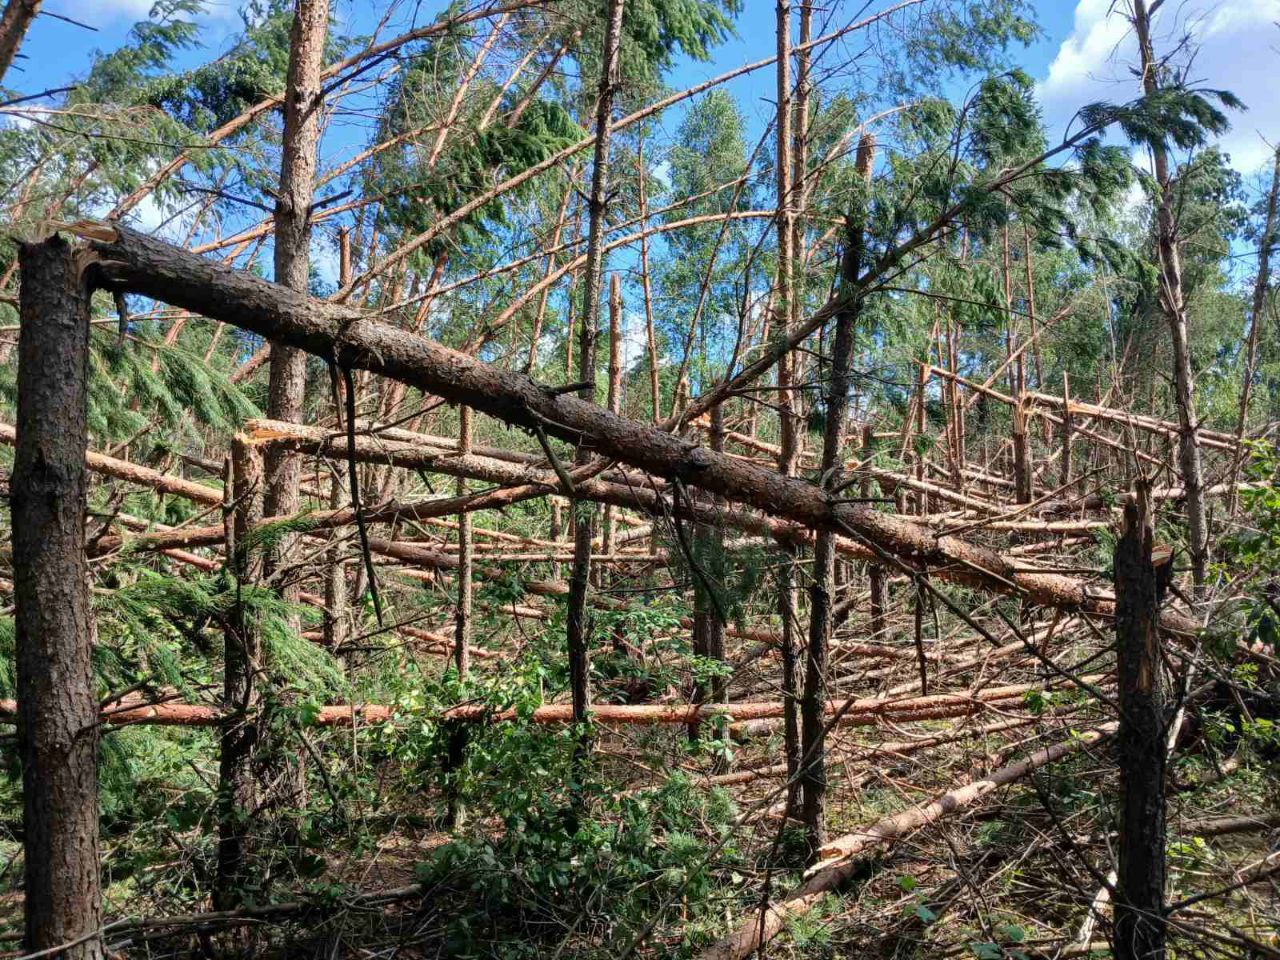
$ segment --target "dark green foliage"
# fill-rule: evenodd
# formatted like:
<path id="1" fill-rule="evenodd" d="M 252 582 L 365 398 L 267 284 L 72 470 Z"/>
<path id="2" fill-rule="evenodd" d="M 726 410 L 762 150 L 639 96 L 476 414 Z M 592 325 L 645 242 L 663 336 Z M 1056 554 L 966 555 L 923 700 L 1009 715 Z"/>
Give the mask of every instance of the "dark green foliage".
<path id="1" fill-rule="evenodd" d="M 288 63 L 289 32 L 292 21 L 292 5 L 281 0 L 274 0 L 251 19 L 247 15 L 245 34 L 228 53 L 191 71 L 157 77 L 139 93 L 141 99 L 178 120 L 193 130 L 206 132 L 227 122 L 266 97 L 280 95 L 284 86 Z"/>

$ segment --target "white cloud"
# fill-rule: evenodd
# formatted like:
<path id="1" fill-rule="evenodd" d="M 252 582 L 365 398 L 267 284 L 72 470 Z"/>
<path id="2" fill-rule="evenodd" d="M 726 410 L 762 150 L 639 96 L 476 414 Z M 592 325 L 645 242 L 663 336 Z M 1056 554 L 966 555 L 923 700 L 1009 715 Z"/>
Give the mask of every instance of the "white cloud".
<path id="1" fill-rule="evenodd" d="M 117 21 L 126 19 L 130 23 L 147 17 L 156 0 L 97 0 L 90 9 L 80 0 L 60 0 L 60 2 L 50 3 L 47 8 L 52 12 L 74 17 L 78 20 L 99 27 L 108 26 Z"/>
<path id="2" fill-rule="evenodd" d="M 1188 78 L 1196 85 L 1231 91 L 1247 105 L 1248 111 L 1231 113 L 1232 129 L 1219 140 L 1239 170 L 1252 173 L 1272 155 L 1267 143 L 1280 142 L 1280 97 L 1275 96 L 1273 77 L 1280 58 L 1280 0 L 1170 0 L 1157 15 L 1153 33 L 1158 52 L 1170 50 L 1184 34 L 1191 33 L 1195 50 Z M 1063 41 L 1039 89 L 1051 131 L 1061 131 L 1078 108 L 1095 101 L 1121 102 L 1138 96 L 1138 81 L 1131 69 L 1137 61 L 1136 43 L 1123 12 L 1126 0 L 1077 0 L 1072 33 Z"/>
<path id="3" fill-rule="evenodd" d="M 84 0 L 54 0 L 45 7 L 51 12 L 65 15 L 98 28 L 128 28 L 138 21 L 148 18 L 156 0 L 93 0 L 91 5 Z M 239 0 L 215 0 L 206 3 L 201 19 L 217 20 L 235 17 L 240 5 Z"/>

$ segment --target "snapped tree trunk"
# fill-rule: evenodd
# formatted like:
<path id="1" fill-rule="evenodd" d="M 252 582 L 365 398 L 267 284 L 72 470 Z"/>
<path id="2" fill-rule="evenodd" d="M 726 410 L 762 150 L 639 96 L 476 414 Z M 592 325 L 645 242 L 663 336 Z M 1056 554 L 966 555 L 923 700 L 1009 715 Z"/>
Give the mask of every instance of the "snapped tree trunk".
<path id="1" fill-rule="evenodd" d="M 586 438 L 599 454 L 785 519 L 750 524 L 752 529 L 769 529 L 776 538 L 796 543 L 805 540 L 804 529 L 831 527 L 852 540 L 860 559 L 871 559 L 870 543 L 908 564 L 948 580 L 997 593 L 1021 592 L 1033 603 L 1110 615 L 1113 603 L 1086 588 L 1084 581 L 1064 575 L 1019 569 L 1014 559 L 954 535 L 943 535 L 893 514 L 880 512 L 865 505 L 833 502 L 814 484 L 714 451 L 655 427 L 609 414 L 603 407 L 542 387 L 520 373 L 505 371 L 348 308 L 314 300 L 119 225 L 88 222 L 67 227 L 92 241 L 92 279 L 100 285 L 136 292 L 302 348 L 322 358 L 337 355 L 343 364 L 397 379 L 526 429 L 542 428 L 548 434 L 572 442 Z M 469 508 L 447 501 L 368 511 L 369 523 L 391 514 L 404 518 L 449 515 L 482 504 L 487 508 L 548 492 L 548 484 L 536 483 L 478 496 Z M 1199 631 L 1199 623 L 1173 610 L 1160 612 L 1164 628 L 1188 635 Z M 660 512 L 663 504 L 633 487 L 626 504 L 650 499 Z M 734 523 L 747 530 L 750 518 L 733 513 Z M 352 523 L 350 510 L 332 522 Z"/>
<path id="2" fill-rule="evenodd" d="M 1116 600 L 1117 665 L 1120 720 L 1117 741 L 1121 807 L 1115 927 L 1115 949 L 1118 960 L 1162 960 L 1165 953 L 1165 824 L 1166 734 L 1158 620 L 1159 601 L 1156 572 L 1152 560 L 1153 535 L 1146 490 L 1140 486 L 1136 497 L 1124 507 L 1124 532 L 1116 547 L 1114 561 Z"/>
<path id="3" fill-rule="evenodd" d="M 72 246 L 56 235 L 46 241 L 19 247 L 21 281 L 16 451 L 10 489 L 16 630 L 16 660 L 19 736 L 23 766 L 25 948 L 32 953 L 74 943 L 58 954 L 71 960 L 102 959 L 96 767 L 99 711 L 92 667 L 94 633 L 85 550 L 88 340 L 89 293 L 81 277 L 81 267 Z"/>

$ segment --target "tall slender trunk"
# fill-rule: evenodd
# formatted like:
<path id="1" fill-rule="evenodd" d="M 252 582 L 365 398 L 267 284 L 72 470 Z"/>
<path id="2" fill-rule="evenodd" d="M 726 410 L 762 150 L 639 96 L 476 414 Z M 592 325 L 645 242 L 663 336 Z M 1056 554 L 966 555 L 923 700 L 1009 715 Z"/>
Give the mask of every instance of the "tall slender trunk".
<path id="1" fill-rule="evenodd" d="M 776 315 L 773 326 L 783 335 L 791 329 L 793 288 L 792 164 L 793 129 L 791 119 L 791 9 L 789 0 L 778 0 L 776 8 L 776 168 L 777 220 Z M 798 668 L 797 571 L 795 548 L 785 546 L 778 570 L 778 613 L 780 619 L 785 752 L 790 786 L 787 799 L 788 815 L 794 812 L 799 801 L 800 728 L 798 708 L 799 674 Z M 777 366 L 779 433 L 778 472 L 788 476 L 795 474 L 799 458 L 799 437 L 793 381 L 795 366 L 794 354 L 788 352 L 779 359 Z"/>
<path id="2" fill-rule="evenodd" d="M 257 449 L 240 435 L 233 438 L 225 488 L 228 496 L 224 517 L 227 559 L 238 595 L 224 625 L 224 701 L 228 713 L 221 730 L 218 799 L 218 858 L 212 899 L 215 909 L 233 909 L 242 903 L 245 883 L 252 872 L 248 866 L 252 853 L 252 822 L 259 803 L 255 766 L 261 731 L 261 693 L 258 679 L 262 664 L 261 638 L 257 626 L 240 601 L 240 592 L 260 581 L 263 569 L 260 551 L 249 549 L 248 536 L 263 516 L 262 497 L 263 470 Z"/>
<path id="3" fill-rule="evenodd" d="M 329 0 L 296 0 L 285 92 L 280 184 L 274 214 L 274 282 L 303 293 L 309 286 L 311 216 L 323 100 L 321 76 L 329 16 Z M 268 417 L 288 422 L 301 422 L 306 389 L 306 354 L 295 348 L 274 343 L 271 351 L 268 390 Z M 298 510 L 301 457 L 281 447 L 271 445 L 265 453 L 263 467 L 263 509 L 267 516 L 287 515 Z M 300 807 L 306 798 L 306 767 L 302 756 L 285 751 L 286 774 L 279 780 L 279 801 L 290 807 Z M 264 559 L 263 579 L 271 579 L 286 562 L 296 538 L 285 538 L 278 549 L 270 551 Z M 288 599 L 296 595 L 296 587 L 286 584 L 281 592 Z M 299 629 L 297 618 L 290 618 L 291 629 Z"/>
<path id="4" fill-rule="evenodd" d="M 606 407 L 612 414 L 620 414 L 622 407 L 622 375 L 621 352 L 623 314 L 623 305 L 620 274 L 614 272 L 610 277 L 609 316 L 609 357 Z M 615 512 L 612 506 L 606 505 L 603 510 L 603 521 L 601 537 L 601 552 L 606 556 L 612 554 L 615 540 Z"/>
<path id="5" fill-rule="evenodd" d="M 0 19 L 0 81 L 6 75 L 32 22 L 38 14 L 44 0 L 9 0 Z"/>
<path id="6" fill-rule="evenodd" d="M 831 638 L 836 546 L 836 534 L 828 528 L 816 534 L 810 592 L 810 621 L 803 693 L 800 702 L 801 723 L 802 789 L 801 814 L 809 856 L 814 857 L 825 842 L 825 804 L 827 784 L 825 766 L 825 715 L 828 652 Z M 821 484 L 833 497 L 843 478 L 841 450 L 848 413 L 859 301 L 854 301 L 837 312 L 826 381 L 824 431 L 820 470 Z M 863 218 L 860 212 L 849 215 L 841 268 L 841 285 L 851 290 L 857 282 L 862 257 L 863 239 Z M 875 139 L 867 133 L 859 145 L 855 166 L 859 174 L 869 183 L 875 149 Z"/>
<path id="7" fill-rule="evenodd" d="M 881 564 L 872 562 L 868 564 L 868 577 L 871 638 L 873 642 L 883 642 L 886 627 L 887 595 L 885 570 Z M 869 423 L 863 426 L 861 452 L 864 461 L 870 461 L 875 452 L 875 440 L 873 428 Z M 865 472 L 860 484 L 860 494 L 865 498 L 870 498 L 872 494 L 872 482 L 871 473 Z"/>
<path id="8" fill-rule="evenodd" d="M 1125 506 L 1123 535 L 1116 546 L 1114 560 L 1116 603 L 1117 663 L 1120 718 L 1117 742 L 1121 805 L 1116 907 L 1115 949 L 1118 960 L 1162 960 L 1165 953 L 1165 848 L 1166 728 L 1162 687 L 1157 576 L 1152 561 L 1153 532 L 1145 488 L 1139 488 L 1136 501 Z"/>
<path id="9" fill-rule="evenodd" d="M 712 593 L 722 590 L 722 580 L 724 540 L 722 527 L 714 524 L 697 523 L 694 543 L 698 544 L 697 559 L 701 569 L 694 574 L 700 582 L 695 583 L 695 604 L 693 622 L 693 646 L 695 655 L 721 663 L 725 660 L 725 626 L 720 603 Z M 708 680 L 695 682 L 691 703 L 727 702 L 727 685 L 724 677 L 718 674 Z M 710 412 L 709 446 L 712 450 L 723 452 L 725 436 L 723 405 L 717 404 Z M 722 756 L 717 756 L 713 764 L 713 772 L 724 773 L 728 765 Z M 700 736 L 701 723 L 690 724 L 690 739 Z M 723 503 L 722 498 L 716 497 L 716 503 Z"/>
<path id="10" fill-rule="evenodd" d="M 580 316 L 578 363 L 579 381 L 594 383 L 596 336 L 599 319 L 603 269 L 603 240 L 607 231 L 606 218 L 609 181 L 610 119 L 618 82 L 623 0 L 609 0 L 596 114 L 596 136 L 591 189 L 588 203 L 589 227 Z M 567 640 L 570 680 L 574 720 L 581 730 L 578 760 L 583 762 L 590 747 L 590 736 L 586 726 L 590 692 L 589 624 L 586 604 L 596 512 L 593 503 L 575 500 L 570 503 L 574 533 L 574 550 L 567 608 Z M 587 446 L 579 445 L 574 458 L 579 463 L 587 463 L 593 454 Z"/>
<path id="11" fill-rule="evenodd" d="M 14 591 L 16 610 L 16 660 L 19 740 L 23 765 L 23 819 L 25 950 L 45 952 L 66 943 L 76 943 L 57 955 L 74 960 L 100 960 L 104 955 L 100 937 L 101 905 L 98 853 L 97 753 L 99 712 L 92 667 L 94 635 L 85 547 L 89 295 L 72 247 L 56 235 L 45 242 L 19 247 L 21 278 L 16 450 L 10 489 Z"/>
<path id="12" fill-rule="evenodd" d="M 274 217 L 274 282 L 300 292 L 308 290 L 311 217 L 323 96 L 320 82 L 329 15 L 329 0 L 297 0 L 291 34 L 291 47 L 286 84 L 280 182 Z M 298 423 L 302 414 L 306 382 L 306 356 L 301 350 L 277 344 L 271 350 L 267 414 L 269 418 Z M 264 510 L 272 516 L 295 512 L 298 504 L 299 456 L 279 447 L 271 447 L 265 457 Z"/>
<path id="13" fill-rule="evenodd" d="M 637 152 L 640 216 L 640 274 L 645 313 L 647 348 L 649 371 L 652 419 L 656 424 L 662 420 L 659 363 L 652 300 L 647 237 L 648 219 L 647 188 L 647 169 L 644 162 L 644 141 L 641 137 Z"/>
<path id="14" fill-rule="evenodd" d="M 342 530 L 335 530 L 331 538 L 333 544 L 327 552 L 324 575 L 325 589 L 325 617 L 324 622 L 325 644 L 332 651 L 339 651 L 346 642 L 350 631 L 350 600 L 345 563 L 342 558 L 345 535 Z M 352 270 L 352 248 L 350 230 L 344 227 L 339 230 L 339 282 L 342 287 L 350 281 Z M 329 493 L 330 509 L 339 509 L 345 501 L 343 481 L 336 472 L 331 479 Z M 344 405 L 340 393 L 344 387 L 335 376 L 332 384 L 335 422 L 342 423 Z"/>
<path id="15" fill-rule="evenodd" d="M 1196 595 L 1202 594 L 1205 581 L 1209 536 L 1194 393 L 1194 378 L 1191 365 L 1188 318 L 1185 307 L 1178 234 L 1169 160 L 1163 141 L 1151 145 L 1155 179 L 1159 189 L 1157 212 L 1157 245 L 1161 307 L 1170 330 L 1174 363 L 1174 386 L 1179 425 L 1179 457 L 1188 523 L 1188 545 Z M 1151 37 L 1151 20 L 1146 0 L 1132 0 L 1132 20 L 1139 45 L 1144 93 L 1150 97 L 1160 90 L 1159 64 L 1156 60 Z"/>
<path id="16" fill-rule="evenodd" d="M 458 532 L 458 559 L 455 577 L 457 592 L 455 613 L 454 663 L 459 684 L 464 684 L 469 676 L 473 627 L 473 545 L 472 516 L 470 512 L 462 512 L 457 516 Z M 460 826 L 464 817 L 464 809 L 456 780 L 464 761 L 467 741 L 467 728 L 463 725 L 455 725 L 448 733 L 446 766 L 455 779 L 449 786 L 447 819 L 452 826 Z M 463 405 L 459 407 L 459 433 L 458 456 L 470 456 L 473 444 L 473 413 L 470 407 Z M 467 493 L 467 485 L 465 479 L 458 478 L 455 491 L 459 498 Z"/>
<path id="17" fill-rule="evenodd" d="M 1065 489 L 1072 479 L 1072 448 L 1073 416 L 1071 410 L 1071 399 L 1070 384 L 1068 372 L 1064 370 L 1062 375 L 1063 383 L 1063 402 L 1061 424 L 1061 442 L 1060 485 Z M 1064 489 L 1064 496 L 1068 492 Z"/>
<path id="18" fill-rule="evenodd" d="M 1264 225 L 1258 253 L 1258 269 L 1251 298 L 1250 327 L 1245 350 L 1245 364 L 1243 368 L 1239 410 L 1235 434 L 1238 446 L 1243 437 L 1246 428 L 1254 376 L 1256 371 L 1258 337 L 1263 318 L 1270 281 L 1270 260 L 1276 227 L 1277 203 L 1280 196 L 1280 147 L 1275 153 L 1272 182 L 1268 195 Z M 1234 456 L 1229 480 L 1234 483 L 1238 476 L 1243 457 L 1243 448 L 1238 448 Z M 1229 496 L 1229 512 L 1234 512 L 1236 494 L 1233 490 Z"/>

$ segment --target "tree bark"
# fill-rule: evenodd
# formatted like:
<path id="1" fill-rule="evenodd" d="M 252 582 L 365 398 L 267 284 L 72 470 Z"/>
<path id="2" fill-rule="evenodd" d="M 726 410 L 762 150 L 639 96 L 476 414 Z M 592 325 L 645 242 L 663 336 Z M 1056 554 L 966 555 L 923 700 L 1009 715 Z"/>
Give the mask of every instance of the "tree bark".
<path id="1" fill-rule="evenodd" d="M 1120 720 L 1117 742 L 1121 805 L 1116 910 L 1115 949 L 1118 960 L 1162 960 L 1165 954 L 1165 838 L 1166 736 L 1158 614 L 1159 602 L 1156 572 L 1152 560 L 1153 533 L 1146 491 L 1140 487 L 1135 501 L 1124 506 L 1124 532 L 1116 547 L 1114 561 L 1116 600 L 1117 667 Z"/>
<path id="2" fill-rule="evenodd" d="M 776 7 L 776 126 L 775 187 L 777 198 L 776 242 L 777 248 L 775 328 L 785 334 L 791 327 L 794 267 L 792 246 L 795 239 L 792 204 L 793 139 L 794 130 L 791 118 L 791 0 L 778 0 Z M 800 768 L 801 744 L 799 708 L 799 669 L 797 563 L 794 549 L 784 549 L 778 568 L 777 603 L 781 634 L 782 696 L 786 711 L 784 717 L 784 749 L 789 770 L 788 817 L 800 803 L 801 786 L 797 777 Z M 778 358 L 777 367 L 779 434 L 778 472 L 784 476 L 794 476 L 799 459 L 799 435 L 793 379 L 795 369 L 794 354 L 789 351 Z"/>
<path id="3" fill-rule="evenodd" d="M 655 424 L 662 421 L 659 359 L 654 319 L 648 249 L 648 236 L 647 169 L 644 162 L 644 140 L 642 134 L 637 147 L 638 179 L 638 193 L 640 220 L 640 275 L 645 312 L 646 340 L 651 406 L 651 418 Z"/>
<path id="4" fill-rule="evenodd" d="M 800 703 L 801 725 L 801 819 L 804 825 L 808 853 L 812 859 L 825 840 L 825 799 L 827 786 L 825 764 L 825 725 L 821 708 L 826 699 L 827 659 L 831 636 L 837 534 L 826 528 L 816 535 L 810 595 L 810 619 L 803 694 Z M 841 451 L 848 413 L 859 299 L 849 298 L 847 307 L 837 313 L 830 351 L 831 360 L 827 378 L 823 444 L 820 465 L 821 486 L 833 499 L 843 480 Z M 853 212 L 847 219 L 845 246 L 841 261 L 841 284 L 848 287 L 856 282 L 862 258 L 863 238 L 863 216 Z M 859 144 L 855 166 L 864 183 L 869 185 L 876 141 L 868 133 Z"/>
<path id="5" fill-rule="evenodd" d="M 1199 426 L 1195 407 L 1194 380 L 1190 356 L 1188 319 L 1185 307 L 1173 182 L 1166 148 L 1161 140 L 1151 144 L 1154 173 L 1159 192 L 1156 214 L 1160 302 L 1171 336 L 1174 364 L 1174 389 L 1179 425 L 1179 459 L 1186 499 L 1188 526 L 1188 546 L 1196 595 L 1202 594 L 1206 573 L 1209 536 L 1200 451 Z M 1132 0 L 1132 19 L 1139 46 L 1144 94 L 1151 97 L 1160 91 L 1160 64 L 1156 61 L 1151 36 L 1151 20 L 1146 0 Z"/>
<path id="6" fill-rule="evenodd" d="M 595 382 L 595 354 L 603 275 L 603 254 L 608 198 L 612 108 L 619 81 L 619 52 L 622 28 L 623 0 L 609 0 L 596 108 L 596 139 L 588 210 L 589 216 L 588 241 L 580 315 L 578 370 L 579 382 Z M 590 660 L 589 645 L 591 629 L 586 602 L 590 575 L 590 562 L 595 524 L 595 506 L 586 502 L 572 500 L 571 507 L 574 536 L 574 550 L 567 613 L 567 640 L 570 680 L 575 722 L 583 725 L 578 756 L 583 758 L 590 745 L 589 733 L 585 727 L 590 699 Z M 578 442 L 574 461 L 580 465 L 588 463 L 593 455 L 590 442 Z M 593 386 L 590 401 L 594 405 L 595 391 Z"/>
<path id="7" fill-rule="evenodd" d="M 0 19 L 0 81 L 6 75 L 32 22 L 38 14 L 44 0 L 9 0 Z"/>
<path id="8" fill-rule="evenodd" d="M 290 38 L 291 46 L 286 85 L 280 183 L 275 210 L 274 274 L 276 283 L 303 294 L 308 290 L 311 216 L 323 100 L 321 78 L 329 15 L 329 0 L 297 0 Z M 268 395 L 268 417 L 296 423 L 301 420 L 306 384 L 306 353 L 285 343 L 272 345 Z M 289 451 L 270 451 L 265 459 L 264 509 L 269 516 L 297 510 L 300 460 Z"/>
<path id="9" fill-rule="evenodd" d="M 329 16 L 329 0 L 296 0 L 286 81 L 280 181 L 274 214 L 274 282 L 302 294 L 308 290 L 310 264 L 311 208 L 313 200 L 323 98 L 321 79 Z M 306 352 L 282 343 L 272 343 L 268 387 L 268 416 L 284 421 L 301 423 L 306 391 Z M 298 510 L 301 460 L 289 450 L 268 448 L 263 461 L 263 511 L 268 515 L 288 514 Z M 288 769 L 279 782 L 279 800 L 294 808 L 303 806 L 307 791 L 305 757 L 287 752 L 282 758 Z M 288 535 L 264 557 L 263 578 L 270 582 L 287 562 L 297 538 Z M 298 587 L 286 581 L 280 591 L 286 599 L 294 599 Z M 299 629 L 298 621 L 291 617 L 290 627 Z"/>
<path id="10" fill-rule="evenodd" d="M 92 664 L 94 633 L 85 550 L 88 341 L 89 294 L 81 275 L 81 264 L 72 247 L 56 235 L 45 242 L 20 246 L 21 278 L 16 452 L 10 486 L 16 630 L 16 671 L 23 786 L 25 948 L 40 952 L 75 942 L 58 955 L 75 960 L 102 959 L 97 788 L 98 706 Z"/>
<path id="11" fill-rule="evenodd" d="M 262 667 L 262 646 L 257 624 L 239 599 L 240 592 L 259 583 L 263 572 L 261 551 L 249 548 L 249 536 L 262 517 L 263 468 L 258 450 L 239 434 L 233 439 L 228 474 L 229 500 L 226 507 L 226 557 L 236 584 L 237 600 L 230 611 L 224 628 L 224 715 L 221 724 L 218 806 L 219 832 L 217 866 L 212 898 L 215 909 L 234 909 L 244 902 L 245 887 L 253 872 L 248 864 L 252 856 L 252 826 L 259 803 L 255 766 L 261 734 L 261 695 L 259 677 Z"/>
<path id="12" fill-rule="evenodd" d="M 883 565 L 872 561 L 868 566 L 868 577 L 871 639 L 878 642 L 884 639 L 887 620 L 887 579 Z M 874 430 L 869 423 L 863 426 L 861 451 L 864 463 L 863 477 L 860 484 L 860 493 L 862 497 L 870 499 L 872 492 L 872 476 L 869 470 L 875 450 Z"/>
<path id="13" fill-rule="evenodd" d="M 464 512 L 457 515 L 458 533 L 458 550 L 455 575 L 457 590 L 455 610 L 454 664 L 459 684 L 465 684 L 469 676 L 473 628 L 473 542 L 471 513 Z M 456 780 L 465 760 L 467 737 L 465 729 L 455 725 L 448 732 L 446 770 L 453 775 L 449 785 L 447 822 L 455 828 L 461 825 L 465 815 L 464 808 Z M 468 406 L 460 406 L 458 455 L 467 456 L 471 454 L 473 439 L 473 414 Z M 458 478 L 455 493 L 461 498 L 467 491 L 467 485 L 464 479 Z"/>

